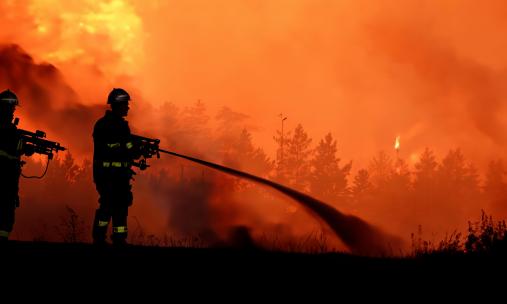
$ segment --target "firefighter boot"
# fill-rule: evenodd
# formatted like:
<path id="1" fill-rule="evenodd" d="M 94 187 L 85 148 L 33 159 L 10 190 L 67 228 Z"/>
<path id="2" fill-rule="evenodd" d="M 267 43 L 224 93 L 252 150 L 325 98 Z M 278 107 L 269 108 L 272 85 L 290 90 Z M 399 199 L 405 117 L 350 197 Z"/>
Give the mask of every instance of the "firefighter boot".
<path id="1" fill-rule="evenodd" d="M 95 216 L 93 228 L 93 242 L 95 245 L 102 246 L 107 245 L 106 238 L 106 237 L 109 221 L 105 220 L 103 219 L 105 219 L 101 214 L 101 210 L 97 209 Z"/>
<path id="2" fill-rule="evenodd" d="M 123 247 L 128 246 L 128 244 L 126 240 L 127 236 L 127 227 L 125 226 L 116 226 L 118 227 L 113 227 L 113 233 L 111 237 L 114 246 L 117 247 Z"/>

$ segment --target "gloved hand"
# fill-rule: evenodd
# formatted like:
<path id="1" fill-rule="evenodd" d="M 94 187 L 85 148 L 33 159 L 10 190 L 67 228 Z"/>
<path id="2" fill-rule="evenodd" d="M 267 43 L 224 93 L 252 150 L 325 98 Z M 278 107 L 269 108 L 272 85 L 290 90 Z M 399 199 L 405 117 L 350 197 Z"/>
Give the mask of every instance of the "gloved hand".
<path id="1" fill-rule="evenodd" d="M 23 147 L 23 154 L 27 156 L 30 156 L 34 154 L 35 152 L 35 146 L 31 145 L 32 144 L 28 144 Z"/>

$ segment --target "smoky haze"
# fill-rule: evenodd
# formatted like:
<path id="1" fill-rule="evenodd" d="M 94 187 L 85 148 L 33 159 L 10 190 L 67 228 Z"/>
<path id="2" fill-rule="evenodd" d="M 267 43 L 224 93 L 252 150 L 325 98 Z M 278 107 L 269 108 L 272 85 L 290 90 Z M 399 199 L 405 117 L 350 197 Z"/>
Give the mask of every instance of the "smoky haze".
<path id="1" fill-rule="evenodd" d="M 1 67 L 10 74 L 1 84 L 19 89 L 22 104 L 22 127 L 47 128 L 48 134 L 68 143 L 76 157 L 83 159 L 92 149 L 89 129 L 103 110 L 105 97 L 112 87 L 121 86 L 132 92 L 135 102 L 129 118 L 134 131 L 161 138 L 164 147 L 268 177 L 279 178 L 279 142 L 273 140 L 281 126 L 280 112 L 289 118 L 284 123 L 287 140 L 291 139 L 300 122 L 312 141 L 308 147 L 314 150 L 330 131 L 337 142 L 336 156 L 341 159 L 338 178 L 346 181 L 352 196 L 352 200 L 331 199 L 338 209 L 349 211 L 406 237 L 421 224 L 433 231 L 450 231 L 484 208 L 505 216 L 502 187 L 503 170 L 498 159 L 506 156 L 506 71 L 507 4 L 503 1 L 408 1 L 396 0 L 374 3 L 367 1 L 300 0 L 260 1 L 153 1 L 127 0 L 106 2 L 86 1 L 58 3 L 52 0 L 2 2 L 0 9 L 6 13 L 0 22 L 0 42 L 4 43 L 2 54 L 26 72 L 27 85 L 22 83 L 25 76 Z M 247 207 L 255 224 L 261 218 L 295 224 L 310 221 L 292 208 L 288 211 L 247 191 L 227 194 L 227 203 L 215 218 L 241 224 L 239 211 L 228 217 L 227 208 L 236 209 L 238 201 L 261 201 L 256 207 Z M 152 167 L 154 175 L 158 174 L 156 166 L 167 168 L 172 180 L 201 179 L 202 170 L 165 158 Z M 210 204 L 195 212 L 202 225 L 185 227 L 186 208 L 183 203 L 169 208 L 178 227 L 185 232 L 203 230 L 218 222 L 197 214 L 206 214 Z M 237 146 L 245 127 L 254 146 L 250 154 L 237 152 Z M 460 183 L 444 183 L 428 195 L 425 173 L 433 179 L 438 170 L 439 181 L 454 179 Z M 301 191 L 310 191 L 309 182 L 293 181 L 287 183 Z M 427 146 L 431 150 L 424 167 L 417 167 Z M 221 179 L 210 178 L 211 189 L 220 189 Z M 401 137 L 401 148 L 397 154 L 393 147 L 396 136 Z M 368 175 L 375 191 L 360 192 L 362 186 L 369 187 Z M 158 201 L 148 194 L 150 187 L 137 197 L 147 196 L 153 201 Z M 448 198 L 449 189 L 457 189 L 455 198 Z M 211 190 L 202 197 L 221 197 Z M 331 193 L 316 193 L 317 198 L 328 197 Z M 315 170 L 315 162 L 301 170 Z M 474 195 L 464 195 L 468 189 L 475 189 Z M 43 92 L 35 94 L 33 88 L 41 87 Z M 135 182 L 142 184 L 142 176 Z"/>
<path id="2" fill-rule="evenodd" d="M 441 1 L 437 2 L 392 0 L 374 4 L 369 1 L 287 1 L 215 1 L 211 3 L 205 0 L 144 2 L 136 0 L 98 4 L 91 1 L 71 2 L 55 6 L 52 0 L 2 4 L 2 10 L 8 12 L 2 22 L 1 40 L 19 44 L 37 58 L 57 65 L 85 104 L 100 104 L 110 88 L 119 84 L 138 90 L 145 101 L 156 105 L 171 102 L 183 107 L 201 98 L 214 113 L 224 105 L 252 117 L 257 142 L 273 155 L 276 147 L 272 140 L 272 130 L 280 128 L 279 112 L 287 114 L 286 128 L 294 128 L 299 122 L 319 138 L 332 131 L 342 144 L 343 157 L 367 164 L 371 151 L 390 150 L 395 137 L 400 134 L 402 141 L 401 155 L 413 162 L 426 146 L 432 146 L 441 156 L 450 148 L 460 147 L 484 168 L 489 158 L 505 155 L 505 78 L 505 39 L 507 27 L 503 13 L 506 3 L 496 0 L 483 4 L 476 1 Z M 14 21 L 18 26 L 7 26 Z"/>
<path id="3" fill-rule="evenodd" d="M 396 135 L 402 135 L 402 156 L 408 157 L 421 152 L 425 146 L 432 146 L 441 153 L 458 146 L 483 165 L 491 154 L 505 155 L 505 97 L 505 35 L 507 30 L 504 17 L 498 12 L 505 11 L 505 4 L 499 0 L 484 4 L 474 1 L 440 1 L 436 3 L 421 1 L 385 1 L 381 4 L 368 1 L 311 1 L 243 2 L 219 1 L 212 4 L 202 1 L 184 2 L 162 2 L 160 10 L 149 14 L 143 26 L 151 34 L 146 41 L 146 51 L 155 55 L 148 57 L 145 92 L 154 99 L 169 95 L 174 100 L 203 98 L 212 105 L 227 104 L 242 112 L 250 114 L 257 121 L 259 143 L 273 151 L 270 131 L 281 126 L 277 116 L 281 111 L 288 116 L 285 127 L 294 127 L 301 121 L 313 135 L 322 136 L 329 131 L 335 133 L 342 144 L 344 156 L 365 162 L 372 150 L 391 149 Z M 147 15 L 150 9 L 140 10 Z M 476 146 L 485 147 L 478 152 Z"/>
<path id="4" fill-rule="evenodd" d="M 53 138 L 49 140 L 65 139 L 67 145 L 73 152 L 81 154 L 91 152 L 91 142 L 89 130 L 94 120 L 102 110 L 96 106 L 88 106 L 81 103 L 80 99 L 73 89 L 65 81 L 61 73 L 55 66 L 45 63 L 39 64 L 34 62 L 33 58 L 18 46 L 14 45 L 0 45 L 0 87 L 8 88 L 17 94 L 21 105 L 16 113 L 21 115 L 21 128 L 37 126 L 45 126 L 47 135 Z"/>
<path id="5" fill-rule="evenodd" d="M 47 63 L 36 63 L 31 56 L 17 45 L 1 45 L 0 50 L 0 62 L 3 63 L 1 85 L 16 92 L 23 106 L 18 109 L 22 118 L 28 118 L 26 125 L 46 130 L 76 154 L 84 157 L 85 161 L 81 166 L 69 153 L 57 158 L 43 181 L 22 180 L 21 200 L 31 208 L 21 210 L 20 226 L 15 233 L 18 238 L 27 239 L 48 240 L 65 236 L 64 229 L 68 217 L 76 211 L 87 220 L 80 219 L 79 240 L 89 240 L 86 232 L 93 210 L 92 204 L 97 200 L 91 183 L 90 146 L 83 138 L 89 138 L 94 121 L 102 114 L 103 107 L 81 104 L 79 98 L 56 67 Z M 141 236 L 146 228 L 167 234 L 166 217 L 157 216 L 157 208 L 168 209 L 172 230 L 183 235 L 197 234 L 207 243 L 218 244 L 238 224 L 245 224 L 237 220 L 238 207 L 233 205 L 231 181 L 207 172 L 204 179 L 205 172 L 194 166 L 186 166 L 186 170 L 191 169 L 193 177 L 185 183 L 183 174 L 169 176 L 162 171 L 149 177 L 141 177 L 136 193 L 139 208 L 132 213 Z M 143 106 L 141 100 L 134 108 L 149 114 L 147 120 L 152 123 L 151 131 L 171 140 L 166 141 L 176 148 L 212 155 L 221 155 L 220 149 L 202 150 L 207 146 L 218 146 L 227 151 L 238 143 L 252 149 L 249 135 L 243 131 L 246 142 L 237 141 L 240 135 L 224 127 L 241 124 L 248 119 L 248 115 L 235 112 L 225 107 L 215 116 L 223 125 L 216 140 L 209 136 L 208 119 L 204 105 L 199 102 L 180 111 L 173 105 L 167 104 L 155 109 L 149 106 Z M 247 166 L 253 171 L 270 169 L 269 159 L 258 149 L 253 151 L 263 164 L 258 168 L 254 162 Z M 25 172 L 42 171 L 44 166 L 29 159 Z M 234 157 L 223 157 L 238 165 L 242 161 Z M 178 165 L 169 159 L 164 162 L 172 169 Z M 144 115 L 133 115 L 134 119 L 141 122 L 145 119 Z M 156 116 L 160 109 L 165 110 L 161 116 Z M 58 225 L 48 226 L 49 221 Z M 179 112 L 181 119 L 175 118 Z M 64 190 L 55 191 L 62 186 Z M 152 193 L 161 195 L 156 197 Z"/>
<path id="6" fill-rule="evenodd" d="M 334 232 L 350 249 L 352 253 L 364 255 L 382 255 L 391 254 L 390 249 L 397 252 L 402 249 L 403 245 L 401 240 L 385 234 L 379 229 L 374 227 L 357 217 L 349 215 L 346 215 L 330 206 L 310 196 L 287 187 L 259 177 L 240 171 L 202 160 L 190 157 L 169 151 L 161 151 L 164 153 L 170 154 L 220 171 L 229 174 L 275 189 L 292 198 L 316 216 L 318 220 L 325 222 Z"/>

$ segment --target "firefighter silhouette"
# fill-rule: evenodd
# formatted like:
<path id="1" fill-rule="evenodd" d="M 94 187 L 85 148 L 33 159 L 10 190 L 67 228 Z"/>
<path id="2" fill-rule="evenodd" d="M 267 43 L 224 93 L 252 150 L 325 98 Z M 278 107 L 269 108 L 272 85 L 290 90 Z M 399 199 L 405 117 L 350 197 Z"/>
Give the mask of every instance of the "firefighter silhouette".
<path id="1" fill-rule="evenodd" d="M 24 147 L 16 126 L 13 122 L 14 114 L 16 108 L 19 104 L 17 96 L 8 89 L 0 93 L 0 187 L 0 241 L 4 242 L 8 240 L 9 235 L 13 228 L 15 220 L 15 210 L 19 205 L 19 198 L 18 194 L 22 163 L 20 158 L 23 154 L 29 156 L 34 152 Z"/>
<path id="2" fill-rule="evenodd" d="M 110 92 L 107 102 L 112 109 L 106 111 L 105 115 L 96 122 L 93 133 L 94 147 L 93 177 L 99 196 L 99 207 L 96 211 L 93 225 L 93 235 L 94 244 L 101 245 L 107 244 L 106 236 L 110 220 L 112 219 L 112 232 L 111 239 L 114 245 L 122 246 L 127 244 L 126 240 L 128 231 L 127 225 L 128 209 L 132 204 L 133 198 L 130 182 L 134 173 L 131 168 L 134 160 L 140 157 L 138 146 L 134 148 L 128 123 L 124 118 L 128 115 L 130 96 L 126 91 L 116 87 Z"/>

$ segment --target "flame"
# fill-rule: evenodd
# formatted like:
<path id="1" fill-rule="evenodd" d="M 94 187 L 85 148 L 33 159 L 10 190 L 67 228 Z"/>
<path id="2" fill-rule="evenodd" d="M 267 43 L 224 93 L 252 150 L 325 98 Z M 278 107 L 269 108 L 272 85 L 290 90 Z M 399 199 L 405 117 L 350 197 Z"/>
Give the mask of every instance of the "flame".
<path id="1" fill-rule="evenodd" d="M 394 147 L 396 151 L 397 149 L 397 152 L 400 148 L 400 136 L 397 136 L 396 138 Z"/>
<path id="2" fill-rule="evenodd" d="M 130 1 L 120 0 L 114 0 L 105 2 L 92 0 L 63 2 L 52 0 L 34 0 L 29 3 L 29 12 L 33 16 L 37 35 L 36 39 L 45 40 L 45 46 L 39 54 L 42 59 L 53 63 L 77 61 L 89 64 L 98 63 L 105 72 L 115 75 L 134 72 L 140 69 L 144 55 L 143 46 L 143 37 L 142 20 Z"/>

